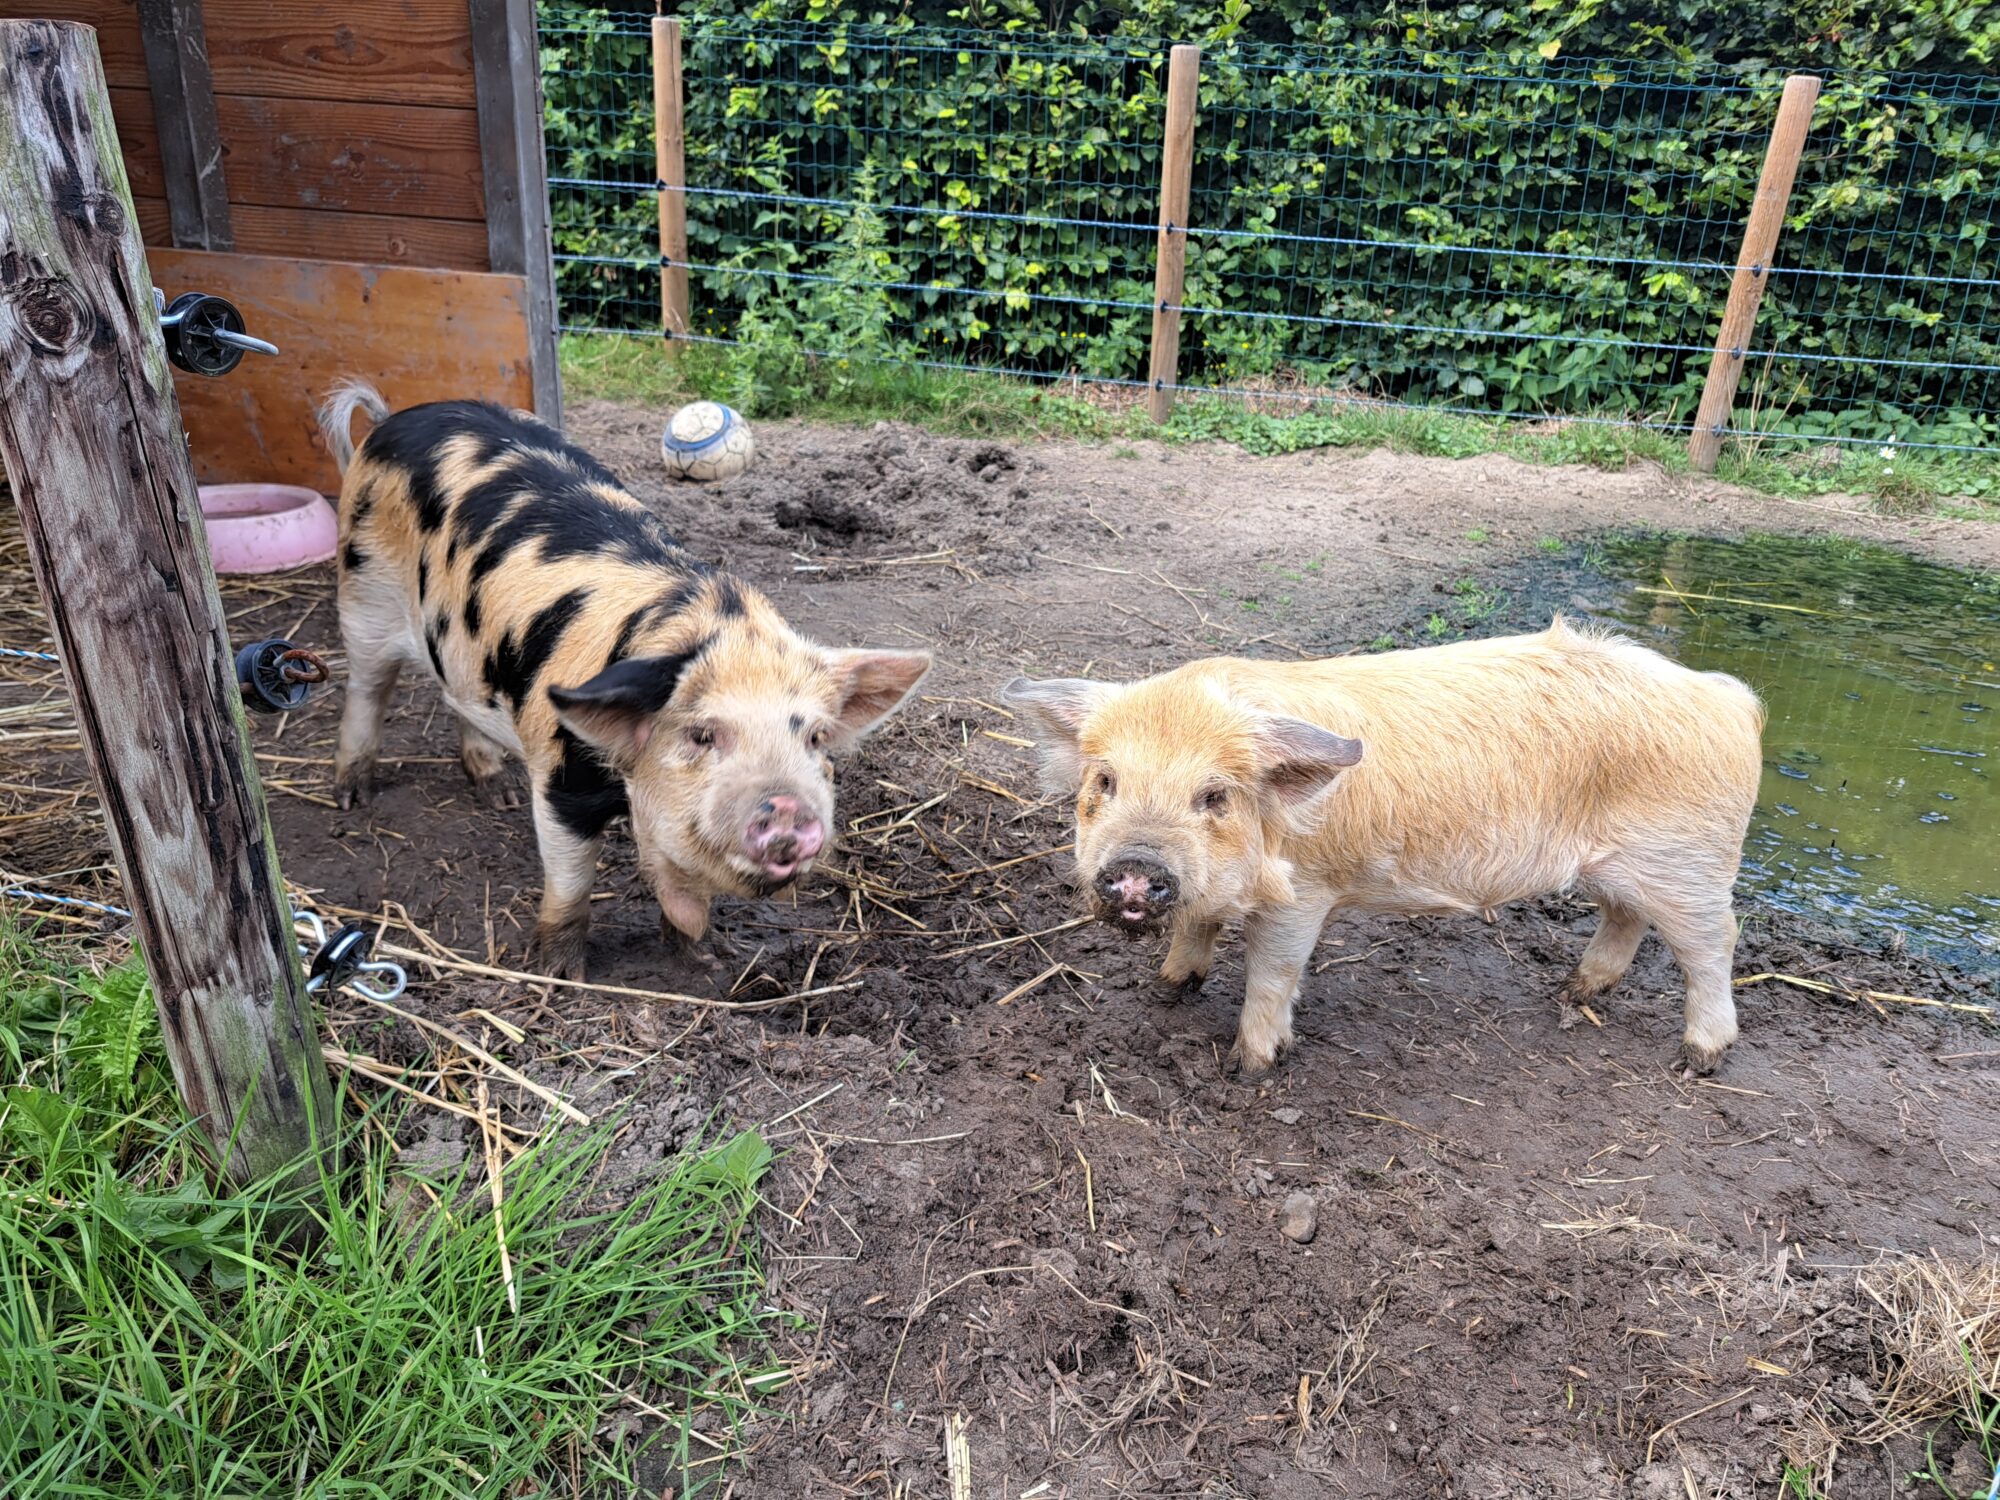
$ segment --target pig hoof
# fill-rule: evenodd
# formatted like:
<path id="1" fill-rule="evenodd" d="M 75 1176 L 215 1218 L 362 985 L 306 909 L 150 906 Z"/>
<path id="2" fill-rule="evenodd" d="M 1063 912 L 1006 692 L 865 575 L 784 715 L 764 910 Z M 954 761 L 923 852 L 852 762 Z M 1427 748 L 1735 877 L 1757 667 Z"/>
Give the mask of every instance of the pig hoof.
<path id="1" fill-rule="evenodd" d="M 1228 1060 L 1228 1072 L 1247 1079 L 1267 1073 L 1274 1068 L 1285 1047 L 1283 1042 L 1268 1049 L 1250 1049 L 1240 1040 L 1232 1047 Z"/>
<path id="2" fill-rule="evenodd" d="M 528 954 L 529 965 L 534 972 L 556 978 L 578 982 L 585 978 L 587 922 L 567 922 L 551 927 L 538 927 L 530 943 Z"/>
<path id="3" fill-rule="evenodd" d="M 512 778 L 503 773 L 493 773 L 485 776 L 469 776 L 472 794 L 479 804 L 491 810 L 504 811 L 517 809 L 520 805 L 520 799 Z"/>
<path id="4" fill-rule="evenodd" d="M 1192 999 L 1200 995 L 1207 976 L 1195 972 L 1179 978 L 1166 974 L 1159 975 L 1153 986 L 1156 997 L 1165 1002 L 1176 1003 Z"/>
<path id="5" fill-rule="evenodd" d="M 334 800 L 341 811 L 349 811 L 365 807 L 373 800 L 374 780 L 371 769 L 352 769 L 337 774 L 334 790 Z"/>
<path id="6" fill-rule="evenodd" d="M 1705 1047 L 1684 1040 L 1681 1050 L 1681 1077 L 1688 1079 L 1706 1077 L 1714 1073 L 1720 1065 L 1728 1047 Z"/>

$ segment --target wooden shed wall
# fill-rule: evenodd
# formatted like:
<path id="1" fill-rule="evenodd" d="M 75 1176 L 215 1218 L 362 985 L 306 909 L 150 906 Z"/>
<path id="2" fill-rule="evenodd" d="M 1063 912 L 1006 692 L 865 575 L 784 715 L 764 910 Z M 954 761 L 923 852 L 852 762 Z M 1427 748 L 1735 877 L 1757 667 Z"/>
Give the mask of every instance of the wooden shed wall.
<path id="1" fill-rule="evenodd" d="M 312 404 L 337 377 L 371 379 L 393 407 L 452 397 L 479 397 L 561 418 L 531 0 L 0 0 L 0 15 L 76 22 L 94 27 L 135 203 L 157 283 L 168 297 L 196 289 L 236 301 L 252 331 L 280 343 L 280 358 L 253 356 L 222 380 L 176 377 L 197 471 L 202 481 L 271 480 L 335 488 L 338 478 L 312 423 Z M 194 164 L 220 158 L 220 187 L 200 173 Z"/>
<path id="2" fill-rule="evenodd" d="M 235 250 L 244 253 L 472 270 L 490 268 L 468 0 L 207 0 L 202 7 Z M 78 21 L 96 28 L 135 199 L 149 244 L 172 245 L 159 141 L 136 0 L 4 0 L 0 14 Z"/>

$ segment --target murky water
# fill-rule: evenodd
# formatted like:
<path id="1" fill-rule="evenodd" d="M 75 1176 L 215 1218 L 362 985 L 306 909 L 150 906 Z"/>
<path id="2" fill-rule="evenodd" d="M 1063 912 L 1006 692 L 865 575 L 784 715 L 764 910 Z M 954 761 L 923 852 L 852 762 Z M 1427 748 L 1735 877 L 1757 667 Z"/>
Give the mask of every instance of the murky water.
<path id="1" fill-rule="evenodd" d="M 1728 671 L 1752 685 L 1768 707 L 1763 784 L 1746 851 L 1743 885 L 1774 903 L 1879 937 L 1900 928 L 1913 949 L 1984 968 L 2000 965 L 2000 578 L 1939 567 L 1889 550 L 1841 540 L 1754 538 L 1739 541 L 1639 538 L 1604 543 L 1605 573 L 1631 586 L 1607 611 L 1691 667 Z"/>

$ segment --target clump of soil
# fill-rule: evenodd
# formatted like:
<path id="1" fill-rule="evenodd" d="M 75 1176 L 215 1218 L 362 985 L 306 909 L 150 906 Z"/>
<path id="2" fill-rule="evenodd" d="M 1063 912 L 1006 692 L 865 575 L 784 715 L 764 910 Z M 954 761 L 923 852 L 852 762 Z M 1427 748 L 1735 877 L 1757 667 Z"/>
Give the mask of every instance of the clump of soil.
<path id="1" fill-rule="evenodd" d="M 902 425 L 879 422 L 860 442 L 803 442 L 765 457 L 727 489 L 729 501 L 749 525 L 749 513 L 762 512 L 781 531 L 802 534 L 812 545 L 846 550 L 863 541 L 899 542 L 973 558 L 998 552 L 1022 564 L 1037 541 L 1073 530 L 1070 518 L 1051 528 L 1049 508 L 1038 493 L 1042 464 L 1034 458 L 994 444 L 941 440 Z"/>

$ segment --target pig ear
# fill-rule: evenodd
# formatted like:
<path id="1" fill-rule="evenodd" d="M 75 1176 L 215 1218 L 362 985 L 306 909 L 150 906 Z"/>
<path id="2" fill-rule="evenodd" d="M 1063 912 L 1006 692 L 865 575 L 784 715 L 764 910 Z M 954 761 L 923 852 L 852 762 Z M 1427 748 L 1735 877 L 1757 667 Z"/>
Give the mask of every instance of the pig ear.
<path id="1" fill-rule="evenodd" d="M 1038 731 L 1045 785 L 1053 792 L 1073 792 L 1080 782 L 1082 766 L 1078 741 L 1082 726 L 1112 692 L 1111 686 L 1083 679 L 1055 679 L 1039 681 L 1017 677 L 1002 690 L 1002 702 L 1027 717 Z"/>
<path id="2" fill-rule="evenodd" d="M 903 652 L 850 649 L 825 652 L 826 663 L 835 680 L 838 699 L 834 714 L 840 744 L 852 744 L 899 707 L 928 672 L 933 662 L 929 652 Z"/>
<path id="3" fill-rule="evenodd" d="M 1262 719 L 1256 733 L 1263 784 L 1286 805 L 1304 804 L 1326 789 L 1341 771 L 1361 762 L 1364 745 L 1297 718 L 1273 716 Z"/>
<path id="4" fill-rule="evenodd" d="M 672 696 L 688 659 L 681 656 L 654 656 L 617 661 L 591 679 L 575 687 L 551 686 L 548 691 L 562 725 L 601 753 L 614 767 L 629 767 L 649 741 L 655 717 Z"/>

